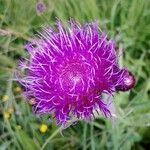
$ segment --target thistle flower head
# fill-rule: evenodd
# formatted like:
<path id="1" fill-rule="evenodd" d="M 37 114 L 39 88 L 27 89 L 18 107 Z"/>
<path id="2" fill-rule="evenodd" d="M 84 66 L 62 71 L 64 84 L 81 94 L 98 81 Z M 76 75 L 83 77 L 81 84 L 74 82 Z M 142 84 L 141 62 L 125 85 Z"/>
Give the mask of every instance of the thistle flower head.
<path id="1" fill-rule="evenodd" d="M 108 103 L 103 98 L 103 94 L 112 95 L 117 91 L 125 89 L 127 90 L 131 89 L 134 83 L 129 85 L 127 80 L 129 73 L 127 69 L 120 69 L 118 63 L 118 57 L 116 53 L 116 43 L 112 40 L 107 40 L 107 35 L 100 31 L 97 23 L 91 23 L 80 25 L 74 21 L 70 21 L 70 28 L 65 29 L 60 21 L 58 21 L 56 31 L 50 27 L 45 27 L 41 33 L 31 42 L 26 45 L 26 48 L 30 56 L 29 60 L 21 63 L 22 73 L 22 78 L 18 81 L 26 88 L 25 95 L 29 101 L 34 98 L 33 111 L 38 114 L 52 114 L 56 119 L 58 124 L 65 124 L 74 117 L 85 120 L 91 120 L 94 116 L 94 112 L 101 113 L 107 117 L 111 116 L 111 111 Z"/>
<path id="2" fill-rule="evenodd" d="M 39 14 L 39 16 L 43 14 L 45 12 L 46 8 L 45 4 L 44 4 L 43 0 L 38 0 L 36 4 L 36 11 L 38 16 Z"/>

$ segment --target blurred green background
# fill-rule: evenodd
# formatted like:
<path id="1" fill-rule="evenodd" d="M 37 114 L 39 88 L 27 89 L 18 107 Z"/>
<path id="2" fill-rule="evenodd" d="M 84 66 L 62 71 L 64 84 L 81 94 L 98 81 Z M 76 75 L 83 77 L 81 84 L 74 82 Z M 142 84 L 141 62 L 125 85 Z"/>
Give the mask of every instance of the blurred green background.
<path id="1" fill-rule="evenodd" d="M 0 0 L 0 150 L 83 150 L 150 150 L 150 0 L 42 0 L 46 7 L 45 11 L 39 14 L 36 10 L 37 0 Z M 24 49 L 24 44 L 33 37 L 36 31 L 40 31 L 43 25 L 54 25 L 55 23 L 56 17 L 60 18 L 65 24 L 69 18 L 73 18 L 82 23 L 98 20 L 101 29 L 109 34 L 110 38 L 114 38 L 117 42 L 119 49 L 123 49 L 124 53 L 119 57 L 120 65 L 128 67 L 135 75 L 137 82 L 136 86 L 132 91 L 124 93 L 117 93 L 114 98 L 117 111 L 118 111 L 118 119 L 112 122 L 111 120 L 100 117 L 88 123 L 81 121 L 76 124 L 69 127 L 61 132 L 59 127 L 49 120 L 47 116 L 40 118 L 32 114 L 31 106 L 32 102 L 28 105 L 22 97 L 22 89 L 18 83 L 12 80 L 15 78 L 14 73 L 17 68 L 19 57 L 28 57 L 27 53 Z"/>

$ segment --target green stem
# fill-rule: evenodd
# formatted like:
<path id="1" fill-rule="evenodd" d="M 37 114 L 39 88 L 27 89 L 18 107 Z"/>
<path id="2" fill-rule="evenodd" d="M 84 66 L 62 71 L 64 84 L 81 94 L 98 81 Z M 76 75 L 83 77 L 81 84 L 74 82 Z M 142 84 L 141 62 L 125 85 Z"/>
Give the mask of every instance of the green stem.
<path id="1" fill-rule="evenodd" d="M 58 133 L 59 131 L 60 133 L 60 128 L 56 129 L 58 130 L 54 130 L 56 131 L 48 138 L 47 139 L 41 148 L 41 150 L 44 150 L 45 146 L 49 143 L 51 139 L 55 137 Z"/>

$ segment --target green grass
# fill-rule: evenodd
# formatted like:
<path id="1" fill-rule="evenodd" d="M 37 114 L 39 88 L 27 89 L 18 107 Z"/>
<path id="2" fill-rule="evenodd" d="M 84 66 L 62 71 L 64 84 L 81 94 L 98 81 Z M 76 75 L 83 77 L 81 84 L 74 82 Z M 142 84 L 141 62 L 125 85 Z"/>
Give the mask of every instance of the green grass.
<path id="1" fill-rule="evenodd" d="M 8 149 L 9 150 L 51 150 L 55 149 L 62 150 L 91 150 L 142 150 L 150 148 L 150 64 L 150 0 L 49 0 L 45 1 L 47 8 L 46 12 L 42 16 L 37 16 L 35 8 L 36 2 L 35 0 L 0 0 L 0 150 Z M 88 123 L 81 121 L 74 125 L 70 126 L 61 133 L 61 129 L 49 121 L 48 116 L 40 118 L 31 113 L 31 106 L 24 101 L 20 92 L 16 92 L 16 87 L 20 86 L 13 80 L 15 78 L 14 73 L 17 68 L 19 57 L 28 57 L 27 53 L 24 49 L 24 44 L 33 37 L 36 31 L 39 31 L 43 25 L 54 25 L 56 17 L 60 18 L 66 24 L 69 18 L 73 18 L 82 23 L 92 21 L 98 20 L 100 24 L 100 28 L 108 33 L 111 38 L 115 38 L 118 44 L 120 51 L 120 65 L 128 67 L 135 75 L 137 82 L 136 86 L 132 91 L 125 93 L 117 93 L 114 98 L 115 103 L 118 113 L 118 118 L 115 120 L 111 120 L 100 117 Z M 41 133 L 39 129 L 42 123 L 49 125 L 47 133 Z M 10 108 L 14 109 L 9 119 L 4 119 L 4 115 Z M 9 99 L 5 102 L 2 101 L 4 95 L 8 95 Z M 123 53 L 121 49 L 125 52 Z"/>

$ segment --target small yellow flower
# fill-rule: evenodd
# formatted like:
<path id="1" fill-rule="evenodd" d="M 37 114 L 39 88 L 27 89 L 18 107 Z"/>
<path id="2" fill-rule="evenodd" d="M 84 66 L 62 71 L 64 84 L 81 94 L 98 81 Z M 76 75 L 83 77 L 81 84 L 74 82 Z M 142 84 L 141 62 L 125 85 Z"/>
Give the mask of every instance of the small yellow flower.
<path id="1" fill-rule="evenodd" d="M 9 108 L 8 111 L 11 115 L 14 111 L 14 109 L 13 108 Z"/>
<path id="2" fill-rule="evenodd" d="M 48 129 L 48 126 L 46 124 L 42 124 L 40 127 L 40 131 L 41 133 L 45 133 Z"/>
<path id="3" fill-rule="evenodd" d="M 4 114 L 4 119 L 10 119 L 11 115 L 9 112 L 4 112 L 3 116 Z"/>
<path id="4" fill-rule="evenodd" d="M 9 100 L 9 96 L 8 95 L 4 95 L 2 98 L 2 101 L 5 102 Z"/>
<path id="5" fill-rule="evenodd" d="M 16 126 L 16 128 L 19 130 L 23 128 L 19 125 Z"/>
<path id="6" fill-rule="evenodd" d="M 15 92 L 19 93 L 20 91 L 21 93 L 21 88 L 20 87 L 16 87 L 15 90 Z"/>
<path id="7" fill-rule="evenodd" d="M 4 15 L 0 14 L 0 19 L 2 19 L 3 21 Z"/>
<path id="8" fill-rule="evenodd" d="M 31 105 L 34 105 L 35 103 L 35 98 L 31 98 L 29 101 L 30 106 Z"/>

